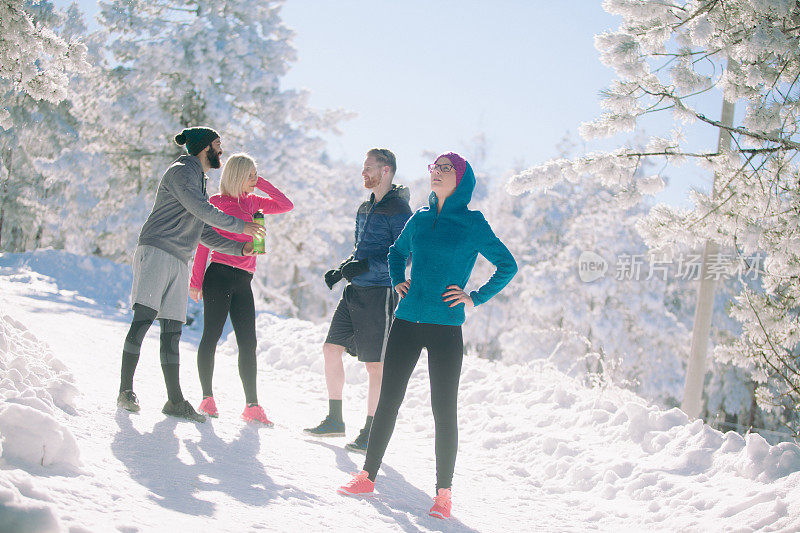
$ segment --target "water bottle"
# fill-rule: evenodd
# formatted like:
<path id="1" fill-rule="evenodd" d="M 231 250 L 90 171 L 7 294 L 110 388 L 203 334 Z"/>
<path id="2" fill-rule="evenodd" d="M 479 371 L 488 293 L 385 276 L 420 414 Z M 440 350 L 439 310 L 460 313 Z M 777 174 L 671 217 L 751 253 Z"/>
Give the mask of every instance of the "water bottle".
<path id="1" fill-rule="evenodd" d="M 253 252 L 261 254 L 265 253 L 265 238 L 261 237 L 253 236 Z M 253 214 L 253 221 L 264 227 L 264 213 L 260 210 Z"/>

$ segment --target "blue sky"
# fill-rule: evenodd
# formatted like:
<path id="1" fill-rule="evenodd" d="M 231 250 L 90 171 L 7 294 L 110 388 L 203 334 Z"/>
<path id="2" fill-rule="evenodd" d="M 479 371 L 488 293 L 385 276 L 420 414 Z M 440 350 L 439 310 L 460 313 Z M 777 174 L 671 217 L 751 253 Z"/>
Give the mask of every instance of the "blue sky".
<path id="1" fill-rule="evenodd" d="M 500 178 L 513 167 L 536 165 L 556 155 L 556 145 L 568 130 L 578 144 L 577 127 L 600 114 L 599 93 L 614 77 L 613 72 L 599 62 L 593 35 L 618 26 L 620 20 L 603 11 L 600 0 L 498 0 L 490 1 L 467 0 L 336 0 L 287 0 L 281 13 L 285 24 L 296 32 L 294 42 L 299 58 L 284 80 L 284 87 L 309 89 L 313 108 L 341 108 L 358 113 L 355 118 L 341 123 L 341 136 L 325 135 L 330 156 L 359 164 L 370 147 L 389 147 L 398 157 L 398 181 L 415 179 L 426 174 L 427 152 L 460 151 L 469 159 L 475 157 L 474 138 L 484 135 L 487 154 L 477 171 Z M 667 168 L 670 187 L 656 199 L 682 205 L 689 185 L 706 187 L 709 177 L 692 165 L 678 169 Z M 709 129 L 689 137 L 703 148 L 716 148 L 716 133 Z M 668 114 L 663 119 L 647 123 L 647 134 L 661 133 L 671 126 Z M 97 10 L 94 0 L 80 0 L 80 4 L 91 17 Z M 613 142 L 593 143 L 585 148 L 612 147 Z"/>
<path id="2" fill-rule="evenodd" d="M 520 163 L 539 163 L 554 154 L 554 146 L 566 131 L 598 113 L 597 94 L 613 75 L 597 61 L 592 35 L 616 24 L 595 2 L 584 0 L 554 2 L 534 1 L 403 1 L 377 0 L 371 2 L 344 0 L 335 2 L 287 2 L 283 12 L 286 24 L 295 30 L 299 60 L 286 79 L 287 86 L 306 87 L 312 91 L 311 103 L 317 107 L 341 107 L 359 112 L 358 117 L 342 125 L 343 136 L 330 142 L 331 153 L 351 159 L 360 157 L 372 145 L 386 146 L 396 152 L 401 173 L 420 175 L 429 161 L 421 156 L 424 151 L 469 150 L 472 138 L 481 133 L 487 139 L 489 168 L 479 169 L 497 174 Z"/>

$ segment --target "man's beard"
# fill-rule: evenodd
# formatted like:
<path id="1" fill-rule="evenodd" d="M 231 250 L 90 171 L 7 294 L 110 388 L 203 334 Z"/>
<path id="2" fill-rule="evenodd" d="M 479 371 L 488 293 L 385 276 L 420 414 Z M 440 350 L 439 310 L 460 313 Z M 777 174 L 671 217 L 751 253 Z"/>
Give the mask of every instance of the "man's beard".
<path id="1" fill-rule="evenodd" d="M 221 165 L 220 158 L 220 152 L 214 150 L 213 147 L 209 147 L 209 150 L 207 154 L 207 157 L 211 168 L 215 169 L 219 169 Z"/>

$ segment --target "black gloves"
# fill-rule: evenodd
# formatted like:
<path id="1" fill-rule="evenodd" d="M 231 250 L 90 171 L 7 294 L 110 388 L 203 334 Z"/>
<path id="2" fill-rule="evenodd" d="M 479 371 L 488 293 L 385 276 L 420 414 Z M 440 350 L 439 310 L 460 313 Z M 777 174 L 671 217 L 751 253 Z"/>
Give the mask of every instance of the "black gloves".
<path id="1" fill-rule="evenodd" d="M 361 260 L 357 260 L 351 255 L 340 264 L 338 268 L 327 271 L 324 276 L 325 282 L 328 288 L 332 290 L 334 285 L 342 279 L 343 277 L 349 281 L 356 277 L 369 271 L 368 259 Z"/>
<path id="2" fill-rule="evenodd" d="M 349 281 L 356 277 L 369 271 L 368 259 L 359 260 L 351 259 L 350 261 L 346 262 L 340 267 L 341 275 Z"/>
<path id="3" fill-rule="evenodd" d="M 342 275 L 341 270 L 337 269 L 333 269 L 326 272 L 324 276 L 325 282 L 329 289 L 332 290 L 335 284 L 342 279 Z"/>

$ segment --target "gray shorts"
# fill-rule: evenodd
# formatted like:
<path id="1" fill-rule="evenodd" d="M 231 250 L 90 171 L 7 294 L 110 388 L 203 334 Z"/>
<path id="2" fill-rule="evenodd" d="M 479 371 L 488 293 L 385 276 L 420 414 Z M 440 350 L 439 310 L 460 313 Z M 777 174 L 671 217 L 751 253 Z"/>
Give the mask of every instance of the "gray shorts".
<path id="1" fill-rule="evenodd" d="M 384 360 L 389 332 L 398 300 L 397 294 L 391 287 L 375 286 L 362 287 L 349 283 L 345 288 L 341 299 L 334 313 L 325 342 L 345 347 L 348 353 L 355 356 L 362 362 L 383 362 Z"/>
<path id="2" fill-rule="evenodd" d="M 135 251 L 133 261 L 133 278 L 131 298 L 131 304 L 139 304 L 158 311 L 157 318 L 162 319 L 168 319 L 185 322 L 187 308 L 189 284 L 189 270 L 187 264 L 171 254 L 158 248 L 147 245 L 139 245 Z"/>

